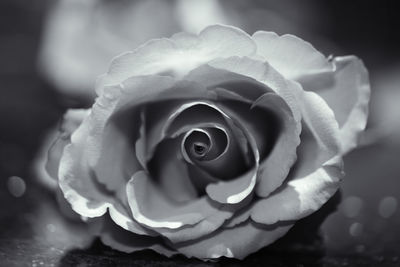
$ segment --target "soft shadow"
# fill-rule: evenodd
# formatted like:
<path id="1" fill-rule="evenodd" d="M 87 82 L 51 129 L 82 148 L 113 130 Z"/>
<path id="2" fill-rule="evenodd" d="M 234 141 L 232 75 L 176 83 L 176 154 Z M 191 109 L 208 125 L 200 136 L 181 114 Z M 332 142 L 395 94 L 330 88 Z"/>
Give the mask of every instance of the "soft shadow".
<path id="1" fill-rule="evenodd" d="M 86 249 L 75 249 L 68 252 L 60 261 L 58 267 L 83 266 L 159 266 L 215 266 L 215 263 L 205 263 L 199 260 L 193 259 L 189 259 L 183 256 L 174 256 L 170 258 L 161 255 L 151 250 L 147 250 L 131 253 L 130 254 L 121 252 L 114 250 L 107 246 L 103 245 L 99 239 L 96 239 L 90 247 Z"/>

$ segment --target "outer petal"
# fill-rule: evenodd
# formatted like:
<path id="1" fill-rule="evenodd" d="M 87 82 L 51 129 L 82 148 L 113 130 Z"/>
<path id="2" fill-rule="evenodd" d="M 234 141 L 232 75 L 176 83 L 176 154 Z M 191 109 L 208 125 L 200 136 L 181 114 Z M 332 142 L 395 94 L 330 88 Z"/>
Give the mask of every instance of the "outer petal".
<path id="1" fill-rule="evenodd" d="M 339 129 L 333 113 L 324 100 L 316 94 L 311 92 L 304 92 L 299 88 L 297 95 L 304 120 L 304 128 L 302 138 L 302 143 L 298 149 L 299 157 L 291 175 L 294 179 L 290 180 L 274 193 L 270 196 L 257 202 L 251 212 L 251 217 L 257 222 L 267 224 L 272 224 L 282 220 L 296 220 L 310 214 L 320 208 L 336 191 L 339 185 L 339 181 L 343 175 L 340 154 Z M 308 158 L 303 158 L 311 155 L 312 159 Z M 275 207 L 279 204 L 279 210 Z M 303 156 L 301 152 L 306 152 Z"/>
<path id="2" fill-rule="evenodd" d="M 257 45 L 257 54 L 260 55 L 280 73 L 288 79 L 296 79 L 332 71 L 334 67 L 323 54 L 318 51 L 309 43 L 293 35 L 285 35 L 279 36 L 275 33 L 271 32 L 259 31 L 252 36 Z"/>
<path id="3" fill-rule="evenodd" d="M 126 180 L 124 176 L 113 176 L 117 173 L 107 175 L 102 168 L 101 160 L 109 156 L 104 149 L 109 142 L 104 142 L 104 136 L 111 134 L 109 137 L 115 137 L 116 132 L 114 128 L 107 128 L 110 118 L 116 111 L 126 109 L 127 103 L 133 105 L 150 99 L 160 92 L 172 86 L 173 82 L 168 82 L 172 79 L 157 77 L 136 77 L 134 85 L 134 89 L 142 92 L 139 98 L 135 98 L 136 101 L 132 101 L 132 96 L 122 91 L 120 86 L 106 88 L 103 95 L 98 98 L 89 115 L 85 119 L 80 126 L 71 137 L 71 144 L 67 145 L 64 151 L 59 170 L 59 183 L 65 197 L 76 212 L 83 216 L 90 217 L 95 217 L 102 216 L 109 207 L 111 217 L 119 224 L 123 227 L 136 233 L 148 233 L 145 229 L 129 218 L 128 214 L 118 210 L 118 195 L 121 188 L 125 189 Z M 159 85 L 154 89 L 149 85 Z M 152 88 L 150 92 L 145 91 L 146 88 Z M 131 80 L 129 85 L 133 86 Z M 117 183 L 115 179 L 119 179 Z M 124 139 L 117 139 L 120 141 Z"/>
<path id="4" fill-rule="evenodd" d="M 353 56 L 337 57 L 331 62 L 310 44 L 297 37 L 290 35 L 277 36 L 275 33 L 262 31 L 254 33 L 253 38 L 257 45 L 257 53 L 265 58 L 265 60 L 286 77 L 286 78 L 296 80 L 302 84 L 304 89 L 316 91 L 328 104 L 333 111 L 341 129 L 340 132 L 340 138 L 342 142 L 341 148 L 343 155 L 357 146 L 360 133 L 364 130 L 367 121 L 370 90 L 367 71 L 361 61 Z"/>
<path id="5" fill-rule="evenodd" d="M 278 225 L 279 224 L 266 228 L 260 227 L 249 221 L 246 222 L 231 229 L 222 229 L 217 232 L 198 240 L 173 246 L 180 252 L 187 256 L 203 259 L 214 259 L 224 256 L 230 258 L 242 259 L 251 253 L 255 252 L 261 248 L 275 241 L 286 233 L 291 228 L 292 224 Z"/>
<path id="6" fill-rule="evenodd" d="M 312 92 L 305 92 L 298 88 L 298 101 L 300 102 L 303 118 L 306 125 L 311 132 L 319 147 L 319 151 L 315 157 L 320 159 L 322 163 L 332 158 L 340 153 L 340 145 L 339 127 L 333 112 L 324 100 L 318 95 Z"/>
<path id="7" fill-rule="evenodd" d="M 251 210 L 251 218 L 256 222 L 269 225 L 276 223 L 280 221 L 297 220 L 306 216 L 317 210 L 335 193 L 339 186 L 339 183 L 343 175 L 342 168 L 342 162 L 340 157 L 335 157 L 327 162 L 320 168 L 314 172 L 304 177 L 299 177 L 294 179 L 283 185 L 281 189 L 277 191 L 269 197 L 256 202 Z"/>
<path id="8" fill-rule="evenodd" d="M 83 120 L 89 113 L 90 110 L 86 109 L 69 109 L 65 114 L 61 125 L 59 129 L 59 135 L 50 148 L 48 153 L 48 157 L 46 165 L 46 169 L 49 175 L 53 178 L 58 179 L 58 170 L 61 157 L 65 146 L 70 143 L 70 137 L 73 132 L 79 127 Z"/>
<path id="9" fill-rule="evenodd" d="M 104 215 L 109 208 L 111 216 L 117 224 L 126 229 L 141 234 L 145 234 L 148 232 L 135 222 L 131 220 L 126 210 L 122 207 L 118 197 L 105 189 L 100 185 L 92 175 L 92 172 L 84 157 L 84 153 L 79 149 L 76 148 L 77 139 L 80 139 L 85 136 L 86 125 L 82 124 L 79 130 L 73 134 L 71 144 L 66 146 L 60 163 L 59 172 L 59 184 L 64 196 L 71 205 L 72 209 L 79 214 L 86 217 L 98 217 Z"/>
<path id="10" fill-rule="evenodd" d="M 256 47 L 251 38 L 244 32 L 239 29 L 234 27 L 214 25 L 206 28 L 199 34 L 199 36 L 183 33 L 172 36 L 171 39 L 160 39 L 152 40 L 139 47 L 135 51 L 126 53 L 114 59 L 107 74 L 100 77 L 97 84 L 97 90 L 101 92 L 103 85 L 114 85 L 120 83 L 130 77 L 140 75 L 163 74 L 170 74 L 181 77 L 193 69 L 215 58 L 251 55 L 255 53 Z"/>
<path id="11" fill-rule="evenodd" d="M 342 152 L 343 154 L 348 152 L 357 146 L 359 137 L 366 125 L 368 114 L 368 105 L 370 93 L 370 88 L 369 84 L 368 73 L 361 60 L 353 56 L 348 56 L 344 57 L 336 57 L 333 61 L 336 67 L 335 72 L 332 73 L 333 79 L 327 86 L 318 88 L 309 88 L 316 91 L 328 104 L 334 112 L 340 128 L 340 137 L 342 144 Z M 307 84 L 312 84 L 309 80 Z"/>
<path id="12" fill-rule="evenodd" d="M 131 144 L 130 138 L 138 138 L 140 123 L 139 116 L 141 112 L 136 112 L 139 105 L 154 98 L 173 86 L 175 81 L 167 77 L 158 77 L 160 76 L 149 77 L 145 76 L 127 80 L 124 84 L 112 87 L 105 88 L 104 92 L 96 101 L 92 108 L 91 113 L 82 124 L 82 127 L 76 131 L 72 137 L 72 145 L 70 149 L 70 154 L 77 154 L 85 160 L 76 166 L 71 166 L 71 170 L 82 168 L 84 177 L 76 178 L 82 180 L 91 177 L 102 183 L 107 190 L 118 191 L 127 181 L 131 176 L 140 166 L 133 150 L 134 144 Z M 132 132 L 133 136 L 128 136 L 128 132 Z M 130 164 L 123 164 L 128 160 Z M 130 169 L 125 167 L 130 165 Z"/>
<path id="13" fill-rule="evenodd" d="M 123 252 L 130 253 L 147 249 L 151 249 L 159 253 L 169 257 L 174 255 L 178 253 L 178 252 L 164 245 L 163 244 L 163 240 L 159 237 L 154 237 L 139 235 L 127 231 L 117 226 L 109 217 L 106 216 L 102 218 L 102 224 L 100 230 L 97 234 L 100 238 L 103 243 L 113 248 Z"/>

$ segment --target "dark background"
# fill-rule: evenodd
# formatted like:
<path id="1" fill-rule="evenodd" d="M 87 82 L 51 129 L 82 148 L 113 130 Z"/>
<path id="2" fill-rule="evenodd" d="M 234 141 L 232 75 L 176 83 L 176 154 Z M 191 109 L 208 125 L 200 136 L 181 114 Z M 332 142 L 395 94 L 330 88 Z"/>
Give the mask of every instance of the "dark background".
<path id="1" fill-rule="evenodd" d="M 182 257 L 167 259 L 150 252 L 136 253 L 129 256 L 109 249 L 96 242 L 90 246 L 90 242 L 79 236 L 82 232 L 81 225 L 64 221 L 59 216 L 53 194 L 36 180 L 32 170 L 32 165 L 46 134 L 58 121 L 67 107 L 89 107 L 90 101 L 84 98 L 62 94 L 38 71 L 37 60 L 45 17 L 52 0 L 0 0 L 0 201 L 0 266 L 105 266 L 114 264 L 127 265 L 131 264 L 142 265 L 203 265 L 197 261 L 188 261 Z M 273 266 L 400 266 L 400 212 L 398 208 L 400 199 L 400 135 L 388 141 L 382 138 L 355 151 L 346 156 L 346 177 L 341 188 L 341 195 L 337 195 L 324 210 L 307 221 L 300 224 L 302 230 L 293 230 L 304 234 L 300 238 L 293 232 L 289 237 L 303 244 L 298 247 L 287 249 L 284 243 L 252 255 L 244 263 L 226 260 L 213 265 L 268 264 Z M 355 54 L 363 59 L 370 72 L 372 92 L 370 129 L 380 123 L 376 115 L 381 108 L 373 99 L 379 97 L 382 85 L 400 90 L 400 85 L 393 85 L 393 76 L 400 75 L 400 60 L 399 13 L 394 1 L 336 1 L 306 0 L 303 4 L 318 8 L 318 23 L 312 24 L 309 42 L 313 43 L 313 36 L 321 36 L 335 45 L 335 49 L 343 54 Z M 273 1 L 246 1 L 249 6 L 274 8 Z M 327 216 L 321 227 L 321 239 L 315 238 L 312 228 Z M 290 1 L 286 1 L 288 10 L 275 9 L 276 12 L 288 12 L 301 17 L 295 10 L 290 10 Z M 326 47 L 316 39 L 317 47 L 328 55 L 330 46 Z M 251 24 L 246 26 L 249 33 L 255 30 Z"/>

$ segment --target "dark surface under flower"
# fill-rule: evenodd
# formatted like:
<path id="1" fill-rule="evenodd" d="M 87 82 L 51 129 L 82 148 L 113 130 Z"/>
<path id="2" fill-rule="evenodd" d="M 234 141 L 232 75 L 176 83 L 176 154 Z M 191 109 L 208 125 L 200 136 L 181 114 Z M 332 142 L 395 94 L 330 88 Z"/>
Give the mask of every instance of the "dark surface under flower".
<path id="1" fill-rule="evenodd" d="M 65 127 L 63 137 L 56 141 L 49 163 L 51 172 L 58 180 L 65 197 L 75 211 L 85 217 L 101 217 L 104 221 L 98 233 L 104 243 L 114 248 L 127 252 L 149 248 L 167 255 L 180 254 L 203 259 L 217 258 L 223 256 L 241 258 L 273 242 L 287 232 L 295 221 L 308 215 L 320 208 L 337 190 L 342 176 L 342 156 L 357 145 L 358 136 L 366 124 L 369 87 L 367 73 L 360 60 L 352 56 L 327 59 L 308 43 L 291 35 L 279 36 L 270 32 L 256 32 L 252 37 L 236 28 L 224 26 L 210 26 L 197 36 L 183 33 L 176 34 L 169 39 L 152 40 L 134 50 L 114 59 L 108 72 L 99 78 L 96 87 L 98 97 L 90 111 L 72 111 L 65 117 L 68 122 L 72 116 L 81 120 L 75 127 Z M 111 222 L 104 215 L 109 212 Z"/>

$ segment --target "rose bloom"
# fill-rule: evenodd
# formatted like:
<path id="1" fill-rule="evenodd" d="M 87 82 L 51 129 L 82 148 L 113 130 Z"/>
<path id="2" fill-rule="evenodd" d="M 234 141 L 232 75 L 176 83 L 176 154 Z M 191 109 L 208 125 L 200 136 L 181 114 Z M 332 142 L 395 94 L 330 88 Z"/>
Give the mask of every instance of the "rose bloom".
<path id="1" fill-rule="evenodd" d="M 59 138 L 49 151 L 48 171 L 58 182 L 64 196 L 75 212 L 86 218 L 104 244 L 125 252 L 131 252 L 148 248 L 168 256 L 179 254 L 202 259 L 213 259 L 223 256 L 241 259 L 280 238 L 300 219 L 319 209 L 337 190 L 343 175 L 342 156 L 357 146 L 358 139 L 366 124 L 370 90 L 367 71 L 360 60 L 353 56 L 327 58 L 308 43 L 292 35 L 279 36 L 272 32 L 259 31 L 250 36 L 238 28 L 214 25 L 206 28 L 198 35 L 179 33 L 169 38 L 151 40 L 134 50 L 114 58 L 108 72 L 98 78 L 96 85 L 97 98 L 92 108 L 85 110 L 70 110 L 66 113 Z"/>

